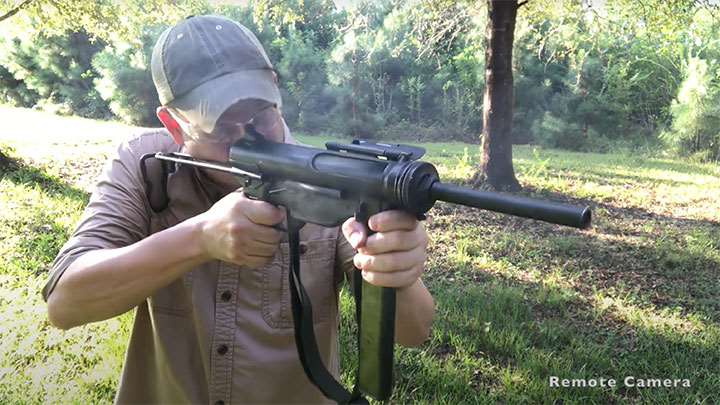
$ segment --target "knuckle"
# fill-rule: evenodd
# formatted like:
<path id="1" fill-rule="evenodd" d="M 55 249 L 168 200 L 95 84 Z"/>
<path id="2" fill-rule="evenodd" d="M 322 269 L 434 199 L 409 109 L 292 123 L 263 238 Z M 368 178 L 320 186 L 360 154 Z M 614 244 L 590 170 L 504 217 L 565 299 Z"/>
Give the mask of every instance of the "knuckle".
<path id="1" fill-rule="evenodd" d="M 239 195 L 234 196 L 231 200 L 233 208 L 237 210 L 244 210 L 254 201 L 248 198 L 247 198 L 244 193 L 240 193 Z M 234 194 L 236 193 L 230 193 L 232 194 L 230 195 Z"/>
<path id="2" fill-rule="evenodd" d="M 419 246 L 423 248 L 426 248 L 428 244 L 429 240 L 428 236 L 425 232 L 421 232 L 419 236 Z"/>
<path id="3" fill-rule="evenodd" d="M 368 271 L 363 271 L 363 278 L 369 283 L 375 285 L 377 284 L 378 278 L 376 273 Z"/>
<path id="4" fill-rule="evenodd" d="M 419 275 L 413 272 L 407 272 L 407 273 L 404 277 L 404 278 L 403 282 L 401 286 L 404 287 L 412 285 L 417 279 L 418 276 Z"/>
<path id="5" fill-rule="evenodd" d="M 403 232 L 395 232 L 390 239 L 390 244 L 391 242 L 393 246 L 396 246 L 402 248 L 407 249 L 408 245 L 413 243 L 412 242 L 412 238 L 409 238 L 407 234 Z"/>
<path id="6" fill-rule="evenodd" d="M 279 231 L 276 231 L 270 235 L 270 242 L 277 246 L 274 246 L 277 248 L 283 236 Z"/>
<path id="7" fill-rule="evenodd" d="M 243 254 L 238 250 L 236 249 L 231 249 L 227 254 L 228 259 L 233 262 L 242 262 L 244 258 Z"/>
<path id="8" fill-rule="evenodd" d="M 365 270 L 371 270 L 372 268 L 372 256 L 367 255 L 359 253 L 354 256 L 354 264 L 359 268 Z"/>
<path id="9" fill-rule="evenodd" d="M 263 247 L 261 251 L 261 253 L 271 258 L 272 258 L 277 251 L 278 251 L 279 245 L 275 244 L 265 244 L 267 245 L 263 245 Z"/>
<path id="10" fill-rule="evenodd" d="M 237 221 L 233 221 L 227 223 L 228 231 L 229 233 L 234 236 L 243 234 L 244 233 L 245 225 L 243 222 Z"/>
<path id="11" fill-rule="evenodd" d="M 381 256 L 373 255 L 369 255 L 367 261 L 367 268 L 370 270 L 375 271 L 379 271 L 385 268 L 386 266 L 385 259 Z"/>
<path id="12" fill-rule="evenodd" d="M 257 219 L 265 223 L 270 223 L 274 224 L 280 222 L 283 218 L 283 211 L 276 207 L 268 203 L 263 203 L 267 205 L 261 206 L 257 213 Z"/>

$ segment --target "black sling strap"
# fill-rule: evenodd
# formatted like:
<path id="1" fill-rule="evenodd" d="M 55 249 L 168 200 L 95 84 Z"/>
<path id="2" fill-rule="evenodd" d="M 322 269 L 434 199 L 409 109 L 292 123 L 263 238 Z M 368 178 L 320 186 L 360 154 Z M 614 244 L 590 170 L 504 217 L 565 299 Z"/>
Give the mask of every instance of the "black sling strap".
<path id="1" fill-rule="evenodd" d="M 310 298 L 301 282 L 300 269 L 299 240 L 299 230 L 302 224 L 288 216 L 288 236 L 290 259 L 290 265 L 289 278 L 296 345 L 301 362 L 306 374 L 313 384 L 319 388 L 324 395 L 340 404 L 368 404 L 367 400 L 362 396 L 358 388 L 357 377 L 355 387 L 351 393 L 342 386 L 325 367 L 319 353 L 315 336 L 311 303 Z M 360 312 L 359 277 L 353 277 L 356 306 L 356 317 L 359 327 Z"/>
<path id="2" fill-rule="evenodd" d="M 155 153 L 149 153 L 142 156 L 140 160 L 140 168 L 145 188 L 146 197 L 152 209 L 155 213 L 161 212 L 167 208 L 169 204 L 169 198 L 167 188 L 169 174 L 175 171 L 175 164 L 171 162 L 155 159 Z"/>

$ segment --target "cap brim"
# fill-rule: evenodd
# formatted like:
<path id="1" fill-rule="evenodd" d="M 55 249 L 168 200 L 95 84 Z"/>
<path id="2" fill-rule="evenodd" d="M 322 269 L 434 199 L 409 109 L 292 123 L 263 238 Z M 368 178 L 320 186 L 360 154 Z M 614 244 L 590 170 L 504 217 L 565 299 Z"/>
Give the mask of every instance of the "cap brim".
<path id="1" fill-rule="evenodd" d="M 168 107 L 176 108 L 188 119 L 206 133 L 212 132 L 219 117 L 230 107 L 241 100 L 252 99 L 258 99 L 267 101 L 281 107 L 281 97 L 272 71 L 268 69 L 259 69 L 234 72 L 224 75 L 203 83 L 183 96 L 168 103 Z"/>

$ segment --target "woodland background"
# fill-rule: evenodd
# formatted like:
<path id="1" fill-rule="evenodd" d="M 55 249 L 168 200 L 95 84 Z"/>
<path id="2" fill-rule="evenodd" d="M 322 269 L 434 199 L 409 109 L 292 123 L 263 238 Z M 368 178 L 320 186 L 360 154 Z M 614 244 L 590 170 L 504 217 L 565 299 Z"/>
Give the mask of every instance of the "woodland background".
<path id="1" fill-rule="evenodd" d="M 129 0 L 0 0 L 0 100 L 0 194 L 0 403 L 112 403 L 135 312 L 63 331 L 51 326 L 40 293 L 57 252 L 73 232 L 105 163 L 114 155 L 118 143 L 145 126 L 158 126 L 153 115 L 158 102 L 147 68 L 151 46 L 163 28 L 189 15 L 212 12 L 232 17 L 256 31 L 280 75 L 286 118 L 300 141 L 320 148 L 327 141 L 357 136 L 420 143 L 444 181 L 468 185 L 485 162 L 483 116 L 486 100 L 486 38 L 491 6 L 518 5 L 513 46 L 514 106 L 507 159 L 521 195 L 592 207 L 593 227 L 580 230 L 438 202 L 430 212 L 428 258 L 423 279 L 436 301 L 436 314 L 430 339 L 419 348 L 396 348 L 394 403 L 579 403 L 720 404 L 720 151 L 720 44 L 717 0 L 452 1 L 400 1 L 252 0 L 233 5 L 191 1 Z M 350 385 L 357 367 L 352 301 L 344 289 L 341 294 L 340 350 L 343 383 Z M 551 388 L 550 378 L 616 378 L 617 388 Z M 626 376 L 655 379 L 689 379 L 690 387 L 637 388 L 620 384 Z"/>
<path id="2" fill-rule="evenodd" d="M 0 101 L 13 105 L 146 126 L 160 125 L 153 114 L 158 103 L 148 69 L 151 47 L 162 30 L 185 16 L 204 13 L 223 14 L 243 23 L 259 35 L 280 75 L 285 117 L 293 130 L 395 140 L 479 142 L 483 124 L 482 115 L 485 68 L 485 28 L 489 17 L 485 1 L 373 0 L 356 1 L 296 0 L 285 2 L 270 0 L 242 1 L 240 5 L 212 4 L 202 1 L 74 1 L 71 6 L 62 2 L 31 0 L 16 4 L 6 1 L 5 9 L 19 11 L 0 22 Z M 524 2 L 518 11 L 513 51 L 514 103 L 512 141 L 516 144 L 531 144 L 577 151 L 607 152 L 620 149 L 688 156 L 698 161 L 720 160 L 720 24 L 715 1 L 609 0 L 578 1 Z"/>

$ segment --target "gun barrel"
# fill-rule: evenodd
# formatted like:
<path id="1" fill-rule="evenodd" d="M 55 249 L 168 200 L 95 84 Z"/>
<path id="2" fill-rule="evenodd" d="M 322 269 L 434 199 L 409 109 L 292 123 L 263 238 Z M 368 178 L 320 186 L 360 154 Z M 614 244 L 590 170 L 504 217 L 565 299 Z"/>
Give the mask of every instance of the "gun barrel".
<path id="1" fill-rule="evenodd" d="M 434 200 L 439 200 L 522 217 L 540 220 L 547 222 L 584 229 L 589 227 L 591 222 L 591 211 L 589 207 L 582 207 L 550 202 L 524 197 L 508 195 L 498 193 L 474 190 L 437 181 L 431 186 L 431 195 Z"/>

